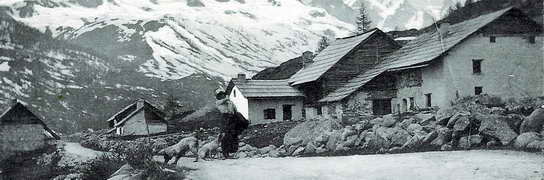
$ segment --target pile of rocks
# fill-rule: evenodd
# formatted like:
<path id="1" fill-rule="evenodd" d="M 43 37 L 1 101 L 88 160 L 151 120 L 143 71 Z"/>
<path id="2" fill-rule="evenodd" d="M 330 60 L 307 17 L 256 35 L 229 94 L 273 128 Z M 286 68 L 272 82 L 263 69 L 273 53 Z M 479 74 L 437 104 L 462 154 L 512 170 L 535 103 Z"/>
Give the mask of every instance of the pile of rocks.
<path id="1" fill-rule="evenodd" d="M 528 118 L 520 114 L 512 113 L 495 99 L 489 98 L 485 100 L 479 99 L 446 109 L 441 109 L 436 112 L 428 111 L 410 115 L 387 115 L 369 120 L 365 117 L 350 125 L 343 124 L 344 120 L 326 119 L 307 121 L 298 125 L 287 133 L 284 138 L 284 143 L 278 151 L 280 155 L 293 156 L 327 154 L 333 155 L 337 153 L 350 152 L 359 154 L 372 153 L 392 153 L 437 150 L 451 150 L 456 149 L 513 147 L 524 150 L 531 150 L 544 151 L 544 132 L 542 127 L 544 123 L 544 108 L 537 108 Z"/>

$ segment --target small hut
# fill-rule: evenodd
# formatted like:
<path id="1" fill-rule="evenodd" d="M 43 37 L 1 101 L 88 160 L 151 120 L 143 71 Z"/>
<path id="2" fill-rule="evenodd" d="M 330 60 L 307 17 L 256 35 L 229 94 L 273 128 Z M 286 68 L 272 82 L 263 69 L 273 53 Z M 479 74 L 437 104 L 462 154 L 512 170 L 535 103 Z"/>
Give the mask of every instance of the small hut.
<path id="1" fill-rule="evenodd" d="M 13 153 L 34 151 L 45 147 L 52 140 L 57 140 L 61 138 L 52 130 L 49 129 L 45 123 L 37 116 L 21 103 L 16 102 L 2 114 L 0 116 L 0 152 L 3 152 L 1 156 L 6 157 Z"/>
<path id="2" fill-rule="evenodd" d="M 162 112 L 153 106 L 148 102 L 141 99 L 127 106 L 107 120 L 110 129 L 109 133 L 115 132 L 115 134 L 120 136 L 139 135 L 144 135 L 162 133 L 167 131 L 167 122 L 164 118 Z"/>

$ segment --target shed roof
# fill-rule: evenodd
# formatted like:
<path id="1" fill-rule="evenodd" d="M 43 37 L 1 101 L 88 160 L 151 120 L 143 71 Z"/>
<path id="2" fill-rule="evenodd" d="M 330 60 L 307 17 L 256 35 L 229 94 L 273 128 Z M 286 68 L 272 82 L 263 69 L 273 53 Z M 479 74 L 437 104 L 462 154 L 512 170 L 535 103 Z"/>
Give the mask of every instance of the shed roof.
<path id="1" fill-rule="evenodd" d="M 244 97 L 249 98 L 255 98 L 278 97 L 302 97 L 305 95 L 300 91 L 293 87 L 289 86 L 287 80 L 247 80 L 244 82 L 237 80 L 233 80 L 229 83 L 229 87 L 236 86 L 243 95 Z M 229 91 L 233 88 L 229 88 Z"/>
<path id="2" fill-rule="evenodd" d="M 309 82 L 312 82 L 317 80 L 337 63 L 347 55 L 360 44 L 364 43 L 367 39 L 380 30 L 375 29 L 360 35 L 344 38 L 339 38 L 334 41 L 316 56 L 313 60 L 314 62 L 309 65 L 303 68 L 291 77 L 288 81 L 291 85 L 297 85 Z"/>
<path id="3" fill-rule="evenodd" d="M 348 96 L 373 79 L 383 73 L 391 69 L 414 66 L 427 63 L 441 56 L 446 52 L 454 47 L 468 37 L 511 10 L 513 8 L 508 8 L 484 15 L 459 23 L 451 25 L 448 30 L 448 34 L 442 35 L 437 31 L 426 33 L 419 36 L 414 40 L 408 43 L 400 49 L 388 55 L 382 63 L 350 80 L 340 88 L 334 91 L 323 98 L 318 102 L 333 102 L 341 100 Z"/>
<path id="4" fill-rule="evenodd" d="M 165 123 L 167 123 L 167 121 L 161 116 L 163 116 L 162 112 L 153 106 L 148 102 L 144 100 L 139 100 L 127 106 L 117 113 L 111 117 L 106 121 L 111 121 L 115 119 L 121 120 L 115 124 L 114 127 L 122 126 L 124 123 L 128 121 L 131 117 L 135 115 L 139 112 L 143 110 L 147 111 L 151 111 L 153 113 L 157 114 L 160 118 L 159 120 Z M 138 108 L 138 103 L 143 103 L 143 106 L 139 107 Z"/>
<path id="5" fill-rule="evenodd" d="M 3 113 L 0 116 L 0 125 L 17 124 L 40 124 L 48 134 L 49 137 L 49 135 L 56 139 L 60 139 L 60 138 L 54 131 L 47 127 L 47 125 L 37 116 L 32 112 L 25 106 L 19 102 L 17 102 Z M 29 116 L 32 118 L 18 118 L 22 116 Z M 13 121 L 16 120 L 18 121 Z"/>

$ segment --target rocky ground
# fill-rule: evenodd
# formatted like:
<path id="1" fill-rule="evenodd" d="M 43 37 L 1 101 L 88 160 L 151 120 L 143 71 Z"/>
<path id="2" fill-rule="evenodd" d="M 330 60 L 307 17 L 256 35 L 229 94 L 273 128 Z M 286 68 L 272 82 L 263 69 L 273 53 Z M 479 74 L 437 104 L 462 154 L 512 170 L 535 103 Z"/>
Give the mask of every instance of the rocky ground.
<path id="1" fill-rule="evenodd" d="M 496 150 L 475 150 L 471 151 L 458 151 L 411 153 L 383 155 L 363 155 L 328 157 L 310 157 L 296 158 L 292 157 L 280 158 L 259 158 L 228 160 L 218 160 L 193 163 L 193 159 L 187 158 L 181 159 L 178 165 L 196 169 L 188 174 L 189 179 L 198 180 L 246 180 L 261 179 L 272 180 L 305 179 L 319 180 L 330 179 L 346 180 L 357 179 L 419 179 L 423 180 L 428 179 L 456 180 L 461 179 L 498 180 L 502 179 L 517 180 L 541 180 L 544 176 L 544 157 L 540 154 L 514 151 Z"/>

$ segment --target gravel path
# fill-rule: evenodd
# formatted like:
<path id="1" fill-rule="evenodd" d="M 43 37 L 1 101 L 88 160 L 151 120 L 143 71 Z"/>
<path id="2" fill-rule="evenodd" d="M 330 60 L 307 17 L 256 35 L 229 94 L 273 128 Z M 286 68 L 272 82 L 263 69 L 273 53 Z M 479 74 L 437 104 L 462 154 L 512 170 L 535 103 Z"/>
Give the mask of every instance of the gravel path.
<path id="1" fill-rule="evenodd" d="M 476 150 L 472 151 L 436 152 L 398 154 L 331 157 L 285 158 L 264 158 L 208 161 L 193 163 L 191 158 L 182 158 L 178 165 L 197 169 L 189 175 L 190 179 L 199 180 L 286 180 L 295 179 L 300 180 L 321 180 L 330 179 L 341 180 L 364 179 L 392 180 L 401 179 L 455 180 L 462 179 L 491 180 L 503 179 L 544 180 L 544 155 L 533 153 L 510 151 L 495 151 Z"/>

